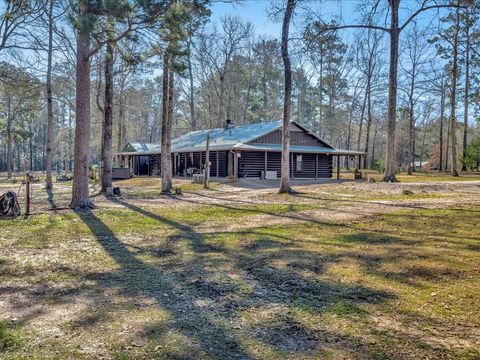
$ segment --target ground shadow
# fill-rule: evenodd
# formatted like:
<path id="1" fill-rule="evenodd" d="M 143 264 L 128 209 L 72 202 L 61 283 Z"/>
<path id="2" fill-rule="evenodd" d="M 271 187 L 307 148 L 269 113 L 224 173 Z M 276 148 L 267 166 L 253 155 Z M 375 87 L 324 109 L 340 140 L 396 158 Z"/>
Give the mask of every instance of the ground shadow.
<path id="1" fill-rule="evenodd" d="M 126 202 L 114 201 L 143 216 L 149 217 L 179 232 L 168 236 L 167 241 L 183 241 L 191 248 L 192 256 L 184 260 L 170 249 L 166 252 L 150 249 L 156 257 L 173 256 L 175 260 L 161 266 L 155 266 L 140 260 L 135 252 L 122 242 L 94 212 L 78 212 L 79 217 L 88 226 L 99 243 L 120 266 L 118 271 L 90 275 L 87 279 L 96 281 L 104 288 L 115 288 L 132 301 L 140 295 L 154 298 L 160 308 L 168 310 L 174 320 L 171 326 L 193 340 L 212 358 L 250 358 L 254 357 L 237 341 L 238 333 L 232 327 L 238 320 L 238 313 L 260 307 L 268 308 L 279 305 L 289 308 L 301 307 L 317 314 L 330 306 L 339 302 L 362 304 L 377 304 L 394 299 L 393 295 L 382 291 L 370 289 L 359 284 L 345 284 L 313 279 L 305 276 L 305 269 L 321 275 L 325 266 L 337 262 L 340 254 L 323 255 L 313 252 L 286 247 L 285 241 L 290 239 L 263 234 L 259 237 L 254 231 L 241 232 L 242 236 L 256 238 L 241 250 L 232 250 L 218 243 L 209 242 L 217 233 L 201 234 L 190 227 Z M 266 336 L 265 345 L 280 351 L 300 351 L 307 355 L 323 346 L 321 341 L 308 342 L 305 337 L 313 331 L 297 323 L 294 331 L 279 332 L 278 327 L 285 327 L 276 320 L 276 325 L 261 327 Z M 144 334 L 154 335 L 164 331 L 164 325 L 146 327 Z M 241 285 L 229 277 L 231 270 L 240 275 Z M 280 336 L 292 344 L 288 346 L 281 342 L 267 340 Z M 277 262 L 289 264 L 284 267 L 273 267 L 272 263 Z M 358 341 L 351 339 L 356 347 L 363 346 Z M 206 301 L 210 306 L 198 305 Z M 251 290 L 245 292 L 245 286 Z M 86 319 L 88 324 L 93 319 Z"/>

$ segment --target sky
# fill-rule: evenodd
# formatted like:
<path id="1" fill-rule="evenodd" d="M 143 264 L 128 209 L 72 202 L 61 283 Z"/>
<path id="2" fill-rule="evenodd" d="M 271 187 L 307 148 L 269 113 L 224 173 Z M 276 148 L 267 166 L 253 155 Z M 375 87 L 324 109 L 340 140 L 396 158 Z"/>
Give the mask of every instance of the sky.
<path id="1" fill-rule="evenodd" d="M 271 2 L 269 1 L 242 0 L 241 2 L 235 3 L 213 2 L 211 6 L 212 16 L 212 20 L 218 22 L 221 17 L 230 15 L 239 17 L 252 23 L 255 27 L 256 33 L 259 35 L 263 35 L 274 38 L 279 38 L 281 34 L 281 23 L 279 22 L 275 23 L 267 17 L 267 9 L 271 6 Z"/>
<path id="2" fill-rule="evenodd" d="M 213 0 L 211 5 L 212 17 L 212 21 L 218 22 L 222 16 L 230 15 L 237 16 L 252 23 L 255 26 L 256 34 L 274 38 L 281 38 L 281 20 L 276 22 L 272 21 L 268 16 L 268 10 L 271 9 L 273 4 L 281 4 L 283 1 L 257 0 L 238 0 L 235 2 L 228 2 L 220 0 Z M 305 24 L 305 15 L 313 15 L 312 9 L 325 20 L 333 19 L 331 17 L 340 17 L 343 23 L 347 23 L 352 24 L 359 23 L 359 14 L 358 7 L 359 1 L 353 0 L 310 0 L 303 3 L 309 5 L 310 9 L 307 14 L 301 10 L 302 3 L 296 8 L 298 8 L 293 20 L 292 28 L 295 30 L 295 26 L 300 27 Z M 403 2 L 400 11 L 400 23 L 408 17 L 419 5 L 417 1 L 408 0 Z M 418 22 L 426 25 L 433 19 L 438 18 L 437 12 L 432 10 L 423 14 L 417 18 Z"/>

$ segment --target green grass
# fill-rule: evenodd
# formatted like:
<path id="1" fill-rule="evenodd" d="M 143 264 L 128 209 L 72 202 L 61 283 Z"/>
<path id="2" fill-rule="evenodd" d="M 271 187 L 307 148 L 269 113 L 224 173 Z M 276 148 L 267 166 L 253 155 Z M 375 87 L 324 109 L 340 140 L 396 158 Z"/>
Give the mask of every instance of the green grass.
<path id="1" fill-rule="evenodd" d="M 0 314 L 9 314 L 18 318 L 13 324 L 7 319 L 0 323 L 0 358 L 79 359 L 103 358 L 124 359 L 149 358 L 153 359 L 244 358 L 273 359 L 291 358 L 416 359 L 479 359 L 478 334 L 480 327 L 480 268 L 479 206 L 422 209 L 409 208 L 340 220 L 328 215 L 347 210 L 337 194 L 331 192 L 325 195 L 306 194 L 316 199 L 282 197 L 272 193 L 261 198 L 270 202 L 258 204 L 223 202 L 213 205 L 188 196 L 180 200 L 155 203 L 123 200 L 84 214 L 71 212 L 42 214 L 23 219 L 0 221 Z M 348 189 L 352 200 L 365 202 L 365 195 Z M 437 195 L 455 198 L 450 192 Z M 436 198 L 414 196 L 412 200 Z"/>
<path id="2" fill-rule="evenodd" d="M 19 347 L 23 343 L 23 338 L 13 330 L 4 322 L 0 321 L 0 353 L 13 350 Z"/>
<path id="3" fill-rule="evenodd" d="M 464 172 L 460 173 L 460 176 L 456 177 L 451 176 L 449 172 L 440 172 L 432 171 L 430 172 L 416 172 L 411 175 L 404 173 L 400 173 L 396 175 L 398 181 L 403 183 L 424 182 L 440 182 L 463 181 L 480 181 L 480 173 L 472 172 Z M 381 180 L 382 174 L 380 173 L 367 170 L 363 172 L 366 178 L 373 178 L 377 180 Z M 350 176 L 350 174 L 346 174 L 345 177 Z"/>

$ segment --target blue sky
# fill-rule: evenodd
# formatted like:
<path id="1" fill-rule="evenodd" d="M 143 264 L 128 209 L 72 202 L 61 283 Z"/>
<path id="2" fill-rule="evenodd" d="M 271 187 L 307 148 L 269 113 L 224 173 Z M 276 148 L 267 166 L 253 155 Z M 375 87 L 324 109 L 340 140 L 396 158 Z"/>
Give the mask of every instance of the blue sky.
<path id="1" fill-rule="evenodd" d="M 231 15 L 239 17 L 252 23 L 255 27 L 256 33 L 259 35 L 265 35 L 269 37 L 280 37 L 281 31 L 281 24 L 272 22 L 267 15 L 267 8 L 271 5 L 269 1 L 262 1 L 249 0 L 245 1 L 242 1 L 238 3 L 231 3 L 215 2 L 211 4 L 212 20 L 216 22 L 222 17 L 227 15 Z"/>
<path id="2" fill-rule="evenodd" d="M 273 4 L 282 4 L 278 1 L 260 0 L 240 0 L 235 3 L 227 2 L 212 2 L 211 8 L 212 12 L 212 21 L 217 22 L 222 16 L 229 15 L 237 16 L 254 24 L 257 35 L 280 38 L 281 34 L 281 23 L 272 21 L 267 14 L 267 10 L 271 8 Z M 359 23 L 359 14 L 358 7 L 359 1 L 353 0 L 319 0 L 315 1 L 308 1 L 304 3 L 311 8 L 306 13 L 301 10 L 302 3 L 301 2 L 293 19 L 293 32 L 296 25 L 301 26 L 305 19 L 305 15 L 321 15 L 325 20 L 329 20 L 334 16 L 342 18 L 344 23 L 348 23 L 352 24 Z M 400 10 L 400 21 L 404 20 L 420 5 L 415 1 L 404 1 Z M 417 18 L 418 22 L 426 24 L 433 19 L 438 18 L 438 14 L 434 9 L 423 14 Z M 445 14 L 445 10 L 441 12 Z"/>

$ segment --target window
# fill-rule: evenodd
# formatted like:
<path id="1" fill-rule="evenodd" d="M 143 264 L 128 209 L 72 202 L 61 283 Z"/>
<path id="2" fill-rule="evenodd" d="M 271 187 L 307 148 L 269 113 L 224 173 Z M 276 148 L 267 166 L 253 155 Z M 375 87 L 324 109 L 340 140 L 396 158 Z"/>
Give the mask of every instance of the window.
<path id="1" fill-rule="evenodd" d="M 302 155 L 296 155 L 296 171 L 302 171 Z"/>

